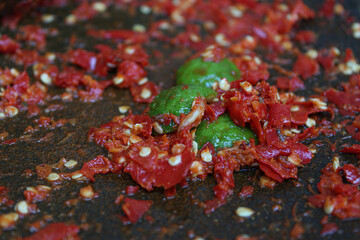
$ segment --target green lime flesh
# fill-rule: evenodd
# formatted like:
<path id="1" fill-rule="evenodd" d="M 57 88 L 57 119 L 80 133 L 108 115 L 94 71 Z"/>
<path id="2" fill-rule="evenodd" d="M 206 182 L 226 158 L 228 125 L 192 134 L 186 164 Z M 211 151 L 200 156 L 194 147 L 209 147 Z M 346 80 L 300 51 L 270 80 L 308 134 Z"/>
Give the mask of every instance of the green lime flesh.
<path id="1" fill-rule="evenodd" d="M 223 78 L 226 78 L 229 82 L 240 79 L 240 72 L 236 66 L 233 62 L 226 58 L 218 62 L 204 61 L 200 58 L 196 58 L 187 62 L 179 68 L 176 75 L 177 83 L 178 85 L 183 84 L 190 84 L 199 85 L 207 87 L 211 87 L 215 81 L 219 81 Z"/>
<path id="2" fill-rule="evenodd" d="M 257 143 L 257 139 L 255 135 L 249 128 L 245 127 L 240 127 L 235 125 L 228 114 L 225 114 L 220 116 L 217 120 L 211 123 L 204 121 L 197 127 L 195 140 L 198 144 L 198 148 L 201 149 L 205 143 L 209 142 L 212 143 L 216 150 L 221 149 L 227 147 L 233 147 L 234 142 L 242 140 L 248 141 L 253 138 Z"/>
<path id="3" fill-rule="evenodd" d="M 196 97 L 201 96 L 205 98 L 210 95 L 216 94 L 212 89 L 205 87 L 201 86 L 187 85 L 189 86 L 182 85 L 178 85 L 166 90 L 161 92 L 153 101 L 150 105 L 149 116 L 154 117 L 163 114 L 173 114 L 179 117 L 181 113 L 187 114 L 191 111 L 192 103 Z M 164 133 L 168 133 L 176 130 L 177 126 L 173 121 L 168 125 L 161 125 Z"/>

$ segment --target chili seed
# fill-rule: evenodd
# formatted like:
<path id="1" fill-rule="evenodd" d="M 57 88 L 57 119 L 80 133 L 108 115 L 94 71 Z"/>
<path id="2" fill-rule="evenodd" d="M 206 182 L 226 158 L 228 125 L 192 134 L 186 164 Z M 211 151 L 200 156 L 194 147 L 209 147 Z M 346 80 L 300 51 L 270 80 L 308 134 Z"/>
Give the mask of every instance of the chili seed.
<path id="1" fill-rule="evenodd" d="M 201 153 L 201 157 L 204 162 L 211 162 L 212 160 L 212 156 L 209 149 L 208 148 L 204 149 Z"/>
<path id="2" fill-rule="evenodd" d="M 99 12 L 105 12 L 107 8 L 107 7 L 104 3 L 100 2 L 95 2 L 93 5 L 93 9 Z"/>
<path id="3" fill-rule="evenodd" d="M 141 5 L 140 8 L 140 12 L 146 15 L 151 13 L 152 10 L 149 6 L 145 5 Z"/>
<path id="4" fill-rule="evenodd" d="M 246 92 L 250 93 L 252 90 L 252 86 L 249 82 L 245 81 L 243 82 L 241 82 L 240 85 L 244 90 Z"/>
<path id="5" fill-rule="evenodd" d="M 195 177 L 198 175 L 203 174 L 203 165 L 202 163 L 198 161 L 194 161 L 191 166 L 190 169 L 191 173 L 192 171 L 192 176 Z"/>
<path id="6" fill-rule="evenodd" d="M 52 83 L 52 79 L 49 75 L 48 73 L 42 73 L 40 76 L 41 81 L 46 85 L 51 85 Z"/>
<path id="7" fill-rule="evenodd" d="M 90 185 L 85 187 L 84 187 L 80 189 L 80 193 L 81 197 L 83 197 L 85 199 L 92 199 L 95 195 L 95 194 L 92 187 Z"/>
<path id="8" fill-rule="evenodd" d="M 142 85 L 146 83 L 147 81 L 148 83 L 148 78 L 146 77 L 142 78 L 141 78 L 138 83 L 138 85 Z"/>
<path id="9" fill-rule="evenodd" d="M 43 23 L 50 23 L 54 21 L 55 20 L 55 16 L 51 14 L 45 14 L 41 16 L 41 19 Z"/>
<path id="10" fill-rule="evenodd" d="M 113 78 L 113 82 L 116 86 L 117 85 L 121 84 L 124 80 L 125 79 L 121 76 L 118 76 Z"/>
<path id="11" fill-rule="evenodd" d="M 145 88 L 141 91 L 141 95 L 140 93 L 141 98 L 146 99 L 150 98 L 151 96 L 151 91 L 149 89 Z"/>
<path id="12" fill-rule="evenodd" d="M 70 25 L 75 24 L 77 20 L 76 16 L 72 14 L 71 14 L 67 16 L 65 20 L 66 23 Z"/>
<path id="13" fill-rule="evenodd" d="M 78 162 L 74 160 L 71 160 L 67 161 L 64 165 L 65 167 L 70 169 L 75 167 L 78 163 Z"/>
<path id="14" fill-rule="evenodd" d="M 120 106 L 119 108 L 119 112 L 123 114 L 129 111 L 130 107 L 128 106 Z"/>
<path id="15" fill-rule="evenodd" d="M 291 107 L 290 110 L 292 112 L 300 111 L 298 110 L 300 109 L 299 106 L 295 105 Z"/>
<path id="16" fill-rule="evenodd" d="M 149 147 L 142 147 L 139 153 L 139 154 L 141 157 L 145 157 L 149 156 L 151 152 L 151 148 Z"/>
<path id="17" fill-rule="evenodd" d="M 340 165 L 339 158 L 338 157 L 334 157 L 333 160 L 333 164 L 332 165 L 334 173 L 335 172 L 336 172 Z"/>
<path id="18" fill-rule="evenodd" d="M 73 173 L 71 178 L 75 180 L 75 179 L 79 179 L 79 178 L 83 177 L 83 174 L 79 172 L 74 172 L 76 173 Z"/>
<path id="19" fill-rule="evenodd" d="M 21 214 L 25 214 L 24 215 L 29 213 L 28 205 L 26 201 L 23 200 L 23 201 L 18 202 L 15 206 L 15 211 L 16 211 Z"/>
<path id="20" fill-rule="evenodd" d="M 55 181 L 59 180 L 60 176 L 56 173 L 50 173 L 47 177 L 48 180 L 51 181 Z"/>
<path id="21" fill-rule="evenodd" d="M 173 156 L 168 159 L 168 163 L 172 166 L 176 166 L 180 164 L 182 159 L 181 160 L 181 155 L 175 155 L 177 156 Z"/>
<path id="22" fill-rule="evenodd" d="M 236 212 L 237 216 L 246 218 L 250 217 L 255 213 L 252 209 L 245 207 L 238 207 L 236 210 Z"/>
<path id="23" fill-rule="evenodd" d="M 228 91 L 230 89 L 230 85 L 227 79 L 226 78 L 222 78 L 219 83 L 219 86 L 221 90 Z"/>
<path id="24" fill-rule="evenodd" d="M 310 118 L 308 118 L 305 124 L 307 127 L 312 127 L 316 125 L 316 121 L 314 119 Z"/>
<path id="25" fill-rule="evenodd" d="M 16 213 L 6 213 L 8 214 L 4 214 L 0 215 L 0 227 L 3 229 L 7 229 L 13 226 L 18 219 L 19 219 L 19 215 Z"/>

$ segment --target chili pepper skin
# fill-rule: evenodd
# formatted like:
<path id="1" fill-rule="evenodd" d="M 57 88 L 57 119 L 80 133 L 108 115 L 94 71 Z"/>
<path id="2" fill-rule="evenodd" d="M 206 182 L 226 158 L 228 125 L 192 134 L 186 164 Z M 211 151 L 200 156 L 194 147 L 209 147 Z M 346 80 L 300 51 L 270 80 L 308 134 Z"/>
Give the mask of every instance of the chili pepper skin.
<path id="1" fill-rule="evenodd" d="M 178 85 L 161 92 L 154 100 L 150 105 L 150 109 L 148 113 L 149 116 L 154 117 L 161 115 L 172 114 L 176 116 L 180 116 L 180 114 L 188 114 L 191 110 L 193 101 L 197 97 L 205 97 L 216 94 L 212 89 L 205 87 L 201 86 L 189 85 Z M 164 124 L 160 124 L 163 130 L 163 133 L 167 133 L 175 131 L 177 128 L 177 124 L 172 121 L 168 125 Z"/>
<path id="2" fill-rule="evenodd" d="M 190 84 L 199 85 L 211 88 L 215 81 L 220 81 L 221 78 L 226 78 L 229 82 L 240 79 L 240 72 L 236 66 L 233 62 L 226 58 L 221 60 L 217 62 L 209 61 L 204 61 L 200 58 L 196 58 L 187 62 L 179 68 L 176 75 L 177 83 L 178 85 L 183 84 Z"/>
<path id="3" fill-rule="evenodd" d="M 195 140 L 198 144 L 198 148 L 201 149 L 204 144 L 208 142 L 212 143 L 216 150 L 227 147 L 232 147 L 234 142 L 242 140 L 248 141 L 253 138 L 257 143 L 257 139 L 255 135 L 249 128 L 245 127 L 240 127 L 235 125 L 228 114 L 225 114 L 220 116 L 217 120 L 211 123 L 204 121 L 197 127 Z"/>

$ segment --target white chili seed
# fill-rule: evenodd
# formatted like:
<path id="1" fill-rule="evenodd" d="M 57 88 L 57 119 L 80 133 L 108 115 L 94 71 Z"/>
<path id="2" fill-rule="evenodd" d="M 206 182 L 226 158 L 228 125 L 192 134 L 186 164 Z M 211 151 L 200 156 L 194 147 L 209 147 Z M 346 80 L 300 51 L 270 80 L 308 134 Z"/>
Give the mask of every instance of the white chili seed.
<path id="1" fill-rule="evenodd" d="M 177 156 L 173 156 L 168 159 L 168 163 L 172 166 L 176 166 L 180 164 L 182 159 L 181 160 L 181 155 L 175 155 Z"/>
<path id="2" fill-rule="evenodd" d="M 209 149 L 208 148 L 204 149 L 201 153 L 201 159 L 205 162 L 211 162 L 212 160 L 212 156 Z"/>
<path id="3" fill-rule="evenodd" d="M 252 215 L 256 212 L 251 209 L 246 207 L 238 207 L 236 210 L 236 212 L 237 216 L 247 218 L 252 216 Z"/>
<path id="4" fill-rule="evenodd" d="M 8 214 L 4 214 L 0 215 L 0 228 L 5 229 L 9 228 L 19 219 L 19 215 L 16 213 L 6 213 Z"/>
<path id="5" fill-rule="evenodd" d="M 140 93 L 141 98 L 146 99 L 150 98 L 152 94 L 150 90 L 146 88 L 145 88 L 141 91 L 141 95 Z"/>
<path id="6" fill-rule="evenodd" d="M 219 81 L 219 86 L 221 90 L 228 91 L 230 89 L 230 85 L 227 79 L 225 78 L 221 78 L 220 83 Z"/>
<path id="7" fill-rule="evenodd" d="M 48 180 L 51 181 L 55 181 L 59 180 L 60 176 L 56 173 L 50 173 L 47 177 Z"/>
<path id="8" fill-rule="evenodd" d="M 140 85 L 142 85 L 146 83 L 147 81 L 148 83 L 148 78 L 146 77 L 142 78 L 141 78 L 137 84 Z"/>
<path id="9" fill-rule="evenodd" d="M 119 112 L 123 114 L 129 111 L 130 107 L 128 106 L 120 106 L 119 108 Z"/>
<path id="10" fill-rule="evenodd" d="M 151 152 L 151 148 L 149 147 L 142 147 L 140 151 L 139 150 L 139 154 L 141 157 L 145 157 L 149 156 Z"/>
<path id="11" fill-rule="evenodd" d="M 83 177 L 83 174 L 79 172 L 74 172 L 76 173 L 73 173 L 71 178 L 75 180 L 80 178 Z"/>
<path id="12" fill-rule="evenodd" d="M 71 160 L 67 161 L 64 165 L 65 167 L 70 169 L 75 167 L 78 163 L 78 162 L 74 160 Z"/>
<path id="13" fill-rule="evenodd" d="M 116 86 L 117 85 L 121 84 L 124 80 L 123 76 L 118 76 L 113 78 L 113 82 Z"/>
<path id="14" fill-rule="evenodd" d="M 334 157 L 333 159 L 333 163 L 332 167 L 334 172 L 336 172 L 338 168 L 340 165 L 339 158 L 338 157 Z"/>
<path id="15" fill-rule="evenodd" d="M 43 23 L 50 23 L 54 21 L 55 19 L 55 15 L 51 14 L 45 14 L 41 16 L 41 19 Z"/>
<path id="16" fill-rule="evenodd" d="M 149 6 L 145 5 L 141 5 L 140 7 L 140 11 L 141 13 L 146 15 L 151 13 L 152 10 Z"/>
<path id="17" fill-rule="evenodd" d="M 139 24 L 135 24 L 132 29 L 133 29 L 134 32 L 142 32 L 140 33 L 146 32 L 146 29 L 144 25 Z"/>
<path id="18" fill-rule="evenodd" d="M 316 125 L 316 121 L 314 119 L 310 118 L 308 118 L 305 124 L 307 127 L 312 127 Z"/>
<path id="19" fill-rule="evenodd" d="M 241 82 L 240 85 L 245 91 L 246 92 L 250 93 L 252 90 L 252 86 L 249 82 L 245 81 L 243 82 Z"/>
<path id="20" fill-rule="evenodd" d="M 334 204 L 332 203 L 331 202 L 330 198 L 326 198 L 326 199 L 323 209 L 326 214 L 331 214 L 333 212 L 334 208 Z"/>
<path id="21" fill-rule="evenodd" d="M 21 214 L 25 214 L 24 215 L 29 213 L 28 205 L 26 201 L 23 200 L 23 201 L 18 202 L 15 206 L 15 211 L 16 211 Z"/>
<path id="22" fill-rule="evenodd" d="M 19 76 L 19 71 L 17 69 L 13 68 L 11 68 L 10 71 L 11 75 L 15 77 Z"/>
<path id="23" fill-rule="evenodd" d="M 49 75 L 48 73 L 42 73 L 40 76 L 40 80 L 46 85 L 51 85 L 52 83 L 52 79 Z"/>
<path id="24" fill-rule="evenodd" d="M 102 2 L 95 2 L 93 5 L 93 9 L 99 12 L 105 12 L 107 8 L 106 4 L 105 4 Z"/>
<path id="25" fill-rule="evenodd" d="M 300 109 L 298 105 L 295 105 L 291 107 L 290 110 L 292 112 L 300 111 L 298 110 Z"/>
<path id="26" fill-rule="evenodd" d="M 163 134 L 163 130 L 161 126 L 158 122 L 154 122 L 153 126 L 155 131 L 159 134 Z"/>
<path id="27" fill-rule="evenodd" d="M 71 14 L 67 16 L 65 20 L 66 23 L 70 25 L 75 24 L 77 20 L 76 16 L 72 14 Z"/>
<path id="28" fill-rule="evenodd" d="M 16 116 L 19 112 L 18 108 L 17 108 L 14 106 L 9 106 L 5 108 L 5 114 L 10 117 L 12 117 Z"/>
<path id="29" fill-rule="evenodd" d="M 95 195 L 95 194 L 92 187 L 91 186 L 88 186 L 84 187 L 80 189 L 80 193 L 81 197 L 83 197 L 85 199 L 92 199 Z"/>

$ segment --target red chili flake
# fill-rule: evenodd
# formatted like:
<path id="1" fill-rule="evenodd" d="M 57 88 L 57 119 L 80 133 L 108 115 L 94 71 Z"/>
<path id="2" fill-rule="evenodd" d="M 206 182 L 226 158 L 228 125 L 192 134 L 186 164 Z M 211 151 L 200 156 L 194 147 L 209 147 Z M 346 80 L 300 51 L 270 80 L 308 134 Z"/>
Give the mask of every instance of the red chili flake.
<path id="1" fill-rule="evenodd" d="M 77 49 L 75 50 L 71 50 L 71 51 L 67 53 L 67 57 L 71 63 L 76 65 L 87 70 L 88 71 L 94 71 L 98 60 L 96 56 L 96 53 L 92 52 L 82 49 Z"/>
<path id="2" fill-rule="evenodd" d="M 147 75 L 146 71 L 140 65 L 133 61 L 127 60 L 125 60 L 118 65 L 117 74 L 115 78 L 116 78 L 120 80 L 118 85 L 116 80 L 114 80 L 115 87 L 116 86 L 120 88 L 127 88 L 134 84 L 138 83 L 141 79 Z"/>
<path id="3" fill-rule="evenodd" d="M 304 234 L 305 230 L 301 223 L 295 223 L 295 224 L 291 230 L 290 233 L 290 237 L 293 238 L 297 239 L 302 238 L 300 237 Z"/>
<path id="4" fill-rule="evenodd" d="M 0 186 L 0 206 L 4 205 L 8 206 L 12 206 L 14 203 L 14 201 L 9 199 L 7 195 L 9 191 L 10 190 L 3 186 Z"/>
<path id="5" fill-rule="evenodd" d="M 88 35 L 93 37 L 106 39 L 121 40 L 127 40 L 128 42 L 137 43 L 144 43 L 148 41 L 149 40 L 149 36 L 145 33 L 140 33 L 129 30 L 89 30 L 87 33 Z"/>
<path id="6" fill-rule="evenodd" d="M 349 82 L 343 84 L 343 91 L 339 91 L 332 88 L 331 87 L 328 91 L 327 89 L 323 94 L 328 100 L 329 101 L 336 104 L 336 106 L 340 109 L 340 113 L 343 115 L 348 116 L 354 116 L 356 112 L 360 112 L 360 102 L 356 100 L 358 97 L 360 93 L 360 74 L 355 74 L 350 77 Z"/>
<path id="7" fill-rule="evenodd" d="M 275 103 L 275 104 L 271 106 L 268 119 L 270 126 L 278 127 L 289 126 L 291 123 L 291 117 L 290 108 L 289 106 L 277 103 Z"/>
<path id="8" fill-rule="evenodd" d="M 113 163 L 107 158 L 101 155 L 97 156 L 97 157 L 90 161 L 85 163 L 80 171 L 82 173 L 88 178 L 93 181 L 95 180 L 94 177 L 95 174 L 100 174 L 98 173 L 104 174 L 109 173 L 113 168 Z"/>
<path id="9" fill-rule="evenodd" d="M 322 16 L 329 18 L 332 18 L 334 15 L 335 0 L 325 0 L 322 5 L 319 11 L 319 15 Z"/>
<path id="10" fill-rule="evenodd" d="M 343 166 L 343 170 L 345 174 L 345 176 L 348 182 L 352 183 L 353 185 L 358 186 L 360 185 L 360 170 L 353 165 L 351 164 L 346 164 Z"/>
<path id="11" fill-rule="evenodd" d="M 321 236 L 326 236 L 331 235 L 337 232 L 339 228 L 338 227 L 335 223 L 326 223 L 322 225 L 324 226 L 323 227 L 321 232 Z"/>
<path id="12" fill-rule="evenodd" d="M 205 214 L 209 214 L 213 212 L 218 208 L 224 205 L 227 201 L 224 199 L 214 198 L 210 200 L 204 202 L 204 212 Z"/>
<path id="13" fill-rule="evenodd" d="M 316 60 L 313 59 L 305 55 L 301 54 L 300 54 L 297 59 L 293 66 L 293 71 L 299 75 L 304 79 L 310 78 L 311 77 L 319 73 L 319 66 Z"/>
<path id="14" fill-rule="evenodd" d="M 336 55 L 334 50 L 328 49 L 323 49 L 319 51 L 318 50 L 318 55 L 317 59 L 320 64 L 324 69 L 327 74 L 338 71 L 335 65 L 336 61 Z"/>
<path id="15" fill-rule="evenodd" d="M 50 191 L 51 193 L 51 188 L 46 186 L 38 185 L 40 186 L 34 187 L 29 187 L 23 193 L 25 197 L 27 202 L 40 202 L 44 200 L 49 197 Z"/>
<path id="16" fill-rule="evenodd" d="M 322 171 L 321 179 L 317 186 L 320 193 L 310 197 L 307 201 L 316 207 L 323 208 L 326 206 L 332 214 L 342 219 L 347 219 L 360 218 L 360 193 L 359 189 L 351 184 L 345 183 L 343 181 L 343 175 L 340 171 L 334 172 L 332 164 L 328 164 Z"/>
<path id="17" fill-rule="evenodd" d="M 14 144 L 19 140 L 16 138 L 12 138 L 14 139 L 9 139 L 2 142 L 0 143 L 6 145 L 10 145 Z"/>
<path id="18" fill-rule="evenodd" d="M 353 144 L 353 145 L 349 147 L 345 147 L 339 152 L 354 154 L 360 154 L 360 145 L 358 144 Z"/>
<path id="19" fill-rule="evenodd" d="M 226 106 L 224 102 L 220 101 L 221 102 L 210 103 L 212 104 L 207 104 L 206 107 L 205 112 L 203 118 L 205 120 L 209 120 L 209 122 L 213 122 L 213 121 L 217 120 L 217 118 L 225 112 L 226 108 Z"/>
<path id="20" fill-rule="evenodd" d="M 124 198 L 124 204 L 122 205 L 122 209 L 128 218 L 132 223 L 134 223 L 138 222 L 141 218 L 151 207 L 153 203 L 152 201 L 148 200 L 137 200 L 129 198 Z"/>
<path id="21" fill-rule="evenodd" d="M 84 75 L 82 72 L 78 71 L 73 68 L 64 68 L 54 79 L 54 84 L 60 87 L 64 88 L 72 86 L 76 86 L 75 87 L 81 84 L 83 79 Z"/>
<path id="22" fill-rule="evenodd" d="M 92 5 L 87 2 L 85 2 L 81 4 L 71 13 L 77 18 L 75 19 L 84 20 L 88 20 L 93 18 L 97 13 L 97 12 L 93 7 Z"/>
<path id="23" fill-rule="evenodd" d="M 158 159 L 154 167 L 154 171 L 147 170 L 136 161 L 130 161 L 124 170 L 124 172 L 129 172 L 134 180 L 141 186 L 149 191 L 152 190 L 153 186 L 158 187 L 163 187 L 166 189 L 170 188 L 181 182 L 187 174 L 193 161 L 193 154 L 188 148 L 177 157 L 181 159 L 181 161 L 177 166 L 171 166 L 168 161 L 170 157 L 176 157 L 174 156 L 169 156 Z"/>
<path id="24" fill-rule="evenodd" d="M 47 177 L 51 172 L 52 168 L 50 165 L 46 164 L 44 164 L 36 166 L 36 171 L 38 176 L 43 179 Z"/>
<path id="25" fill-rule="evenodd" d="M 49 117 L 41 116 L 36 122 L 38 123 L 39 127 L 43 127 L 46 128 L 50 126 L 51 122 L 51 118 Z"/>
<path id="26" fill-rule="evenodd" d="M 295 36 L 294 39 L 302 44 L 313 43 L 315 42 L 316 38 L 316 36 L 314 32 L 309 30 L 304 30 L 302 31 L 298 31 Z"/>
<path id="27" fill-rule="evenodd" d="M 45 47 L 46 43 L 46 33 L 44 29 L 43 29 L 38 25 L 24 25 L 26 26 L 21 26 L 19 29 L 19 33 L 17 34 L 17 38 L 29 42 L 33 42 L 41 49 Z"/>
<path id="28" fill-rule="evenodd" d="M 152 102 L 155 97 L 159 94 L 159 87 L 153 83 L 151 82 L 146 82 L 145 84 L 139 85 L 132 85 L 130 88 L 131 95 L 133 96 L 135 102 L 144 103 L 148 103 Z"/>
<path id="29" fill-rule="evenodd" d="M 254 187 L 247 185 L 248 186 L 244 186 L 238 194 L 238 196 L 240 196 L 242 198 L 251 197 L 254 191 Z"/>
<path id="30" fill-rule="evenodd" d="M 36 240 L 40 239 L 57 240 L 70 239 L 68 238 L 75 239 L 80 239 L 78 235 L 77 235 L 80 230 L 81 229 L 77 226 L 72 224 L 68 225 L 64 223 L 58 222 L 60 223 L 52 223 L 44 228 L 42 229 L 38 232 L 30 236 L 22 238 L 25 240 Z"/>
<path id="31" fill-rule="evenodd" d="M 125 190 L 125 193 L 128 195 L 134 195 L 137 191 L 138 193 L 139 187 L 139 186 L 127 186 Z"/>
<path id="32" fill-rule="evenodd" d="M 8 35 L 2 35 L 0 39 L 0 53 L 13 53 L 18 49 L 20 48 L 20 44 L 15 41 L 7 36 Z"/>
<path id="33" fill-rule="evenodd" d="M 120 194 L 122 195 L 120 195 L 115 199 L 114 203 L 118 205 L 119 204 L 124 200 L 124 195 Z"/>
<path id="34" fill-rule="evenodd" d="M 165 189 L 164 192 L 165 197 L 169 199 L 170 198 L 172 198 L 176 195 L 177 191 L 175 186 L 172 187 L 168 189 Z M 180 184 L 181 186 L 181 183 Z"/>
<path id="35" fill-rule="evenodd" d="M 292 78 L 284 77 L 277 77 L 276 80 L 277 87 L 280 89 L 289 90 L 292 92 L 293 92 L 299 89 L 304 89 L 305 87 L 305 86 L 302 80 L 297 77 L 290 77 Z"/>

